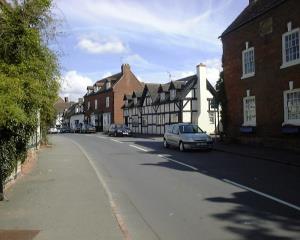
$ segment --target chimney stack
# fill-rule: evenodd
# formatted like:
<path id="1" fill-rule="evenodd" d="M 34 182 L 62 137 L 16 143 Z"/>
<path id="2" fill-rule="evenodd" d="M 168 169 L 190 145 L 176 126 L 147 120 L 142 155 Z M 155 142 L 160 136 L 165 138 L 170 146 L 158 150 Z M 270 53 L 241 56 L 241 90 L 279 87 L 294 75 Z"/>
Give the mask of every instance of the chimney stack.
<path id="1" fill-rule="evenodd" d="M 83 102 L 83 98 L 78 98 L 78 103 L 82 104 Z"/>
<path id="2" fill-rule="evenodd" d="M 66 97 L 64 98 L 66 103 L 68 103 L 69 102 L 68 97 Z"/>
<path id="3" fill-rule="evenodd" d="M 124 63 L 125 64 L 122 64 L 121 68 L 123 74 L 125 71 L 131 70 L 130 69 L 130 65 L 126 63 Z"/>

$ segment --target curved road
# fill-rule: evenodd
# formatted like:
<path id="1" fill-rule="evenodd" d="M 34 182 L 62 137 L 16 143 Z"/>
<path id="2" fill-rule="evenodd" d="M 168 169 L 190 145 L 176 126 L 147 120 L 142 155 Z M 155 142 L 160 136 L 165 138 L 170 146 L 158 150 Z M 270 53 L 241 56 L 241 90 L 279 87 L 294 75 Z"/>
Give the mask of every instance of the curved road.
<path id="1" fill-rule="evenodd" d="M 181 153 L 175 149 L 163 149 L 161 143 L 158 139 L 126 138 L 113 138 L 100 134 L 83 135 L 77 134 L 66 134 L 62 136 L 69 139 L 78 144 L 95 166 L 102 176 L 119 211 L 124 220 L 132 239 L 161 239 L 165 240 L 202 239 L 252 239 L 283 239 L 288 240 L 299 239 L 300 233 L 300 185 L 300 179 L 299 168 L 218 152 L 193 152 Z"/>

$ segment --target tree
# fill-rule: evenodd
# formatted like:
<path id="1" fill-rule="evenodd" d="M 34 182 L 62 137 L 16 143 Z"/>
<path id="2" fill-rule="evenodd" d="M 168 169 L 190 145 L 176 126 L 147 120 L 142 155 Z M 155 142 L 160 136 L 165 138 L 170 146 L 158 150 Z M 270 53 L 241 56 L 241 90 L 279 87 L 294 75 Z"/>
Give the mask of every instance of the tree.
<path id="1" fill-rule="evenodd" d="M 41 118 L 41 124 L 45 132 L 47 127 L 52 121 L 55 113 L 53 105 L 57 98 L 59 86 L 59 66 L 56 55 L 48 46 L 49 41 L 55 37 L 55 21 L 51 14 L 52 10 L 52 0 L 25 0 L 21 1 L 15 0 L 9 2 L 1 0 L 0 3 L 0 199 L 2 191 L 2 183 L 15 166 L 17 161 L 25 159 L 27 142 L 36 128 L 37 120 L 37 112 L 40 112 Z"/>
<path id="2" fill-rule="evenodd" d="M 225 87 L 224 78 L 224 73 L 222 70 L 220 73 L 219 80 L 218 80 L 216 85 L 217 97 L 217 101 L 220 103 L 221 107 L 221 120 L 223 128 L 223 134 L 225 134 L 226 136 L 227 130 L 227 99 Z"/>

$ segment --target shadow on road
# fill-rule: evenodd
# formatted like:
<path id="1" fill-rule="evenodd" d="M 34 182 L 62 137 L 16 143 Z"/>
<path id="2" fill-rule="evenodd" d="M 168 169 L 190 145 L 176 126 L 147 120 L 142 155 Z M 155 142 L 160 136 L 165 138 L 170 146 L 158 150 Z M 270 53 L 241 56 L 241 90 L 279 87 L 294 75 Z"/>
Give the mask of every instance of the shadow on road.
<path id="1" fill-rule="evenodd" d="M 277 165 L 273 168 L 267 163 L 249 158 L 236 156 L 219 152 L 193 151 L 182 153 L 175 149 L 167 149 L 163 148 L 162 142 L 155 141 L 132 139 L 122 141 L 153 149 L 142 154 L 163 155 L 170 159 L 195 167 L 197 170 L 178 164 L 167 159 L 160 161 L 162 162 L 141 164 L 143 166 L 163 167 L 179 171 L 196 172 L 221 180 L 226 179 L 237 182 L 269 194 L 275 196 L 278 194 L 284 196 L 289 200 L 299 201 L 299 191 L 292 191 L 298 189 L 300 180 L 296 169 L 286 166 Z M 221 197 L 207 198 L 205 200 L 211 202 L 222 204 L 230 203 L 232 207 L 227 211 L 222 213 L 212 214 L 211 217 L 224 222 L 226 230 L 237 235 L 239 239 L 264 240 L 297 240 L 300 235 L 300 215 L 298 211 L 265 198 L 248 191 L 241 190 L 232 194 L 230 198 Z M 276 226 L 276 234 L 274 231 L 274 226 Z"/>

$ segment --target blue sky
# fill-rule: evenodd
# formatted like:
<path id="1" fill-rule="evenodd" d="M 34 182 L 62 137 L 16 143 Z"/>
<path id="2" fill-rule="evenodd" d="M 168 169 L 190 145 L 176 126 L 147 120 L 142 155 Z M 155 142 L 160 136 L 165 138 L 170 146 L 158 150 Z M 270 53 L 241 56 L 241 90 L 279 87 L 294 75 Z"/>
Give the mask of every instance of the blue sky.
<path id="1" fill-rule="evenodd" d="M 148 82 L 169 82 L 169 72 L 171 75 L 171 79 L 175 80 L 182 77 L 194 74 L 196 65 L 202 62 L 207 65 L 208 77 L 213 84 L 216 82 L 221 67 L 222 45 L 218 37 L 248 4 L 248 0 L 154 0 L 150 1 L 118 0 L 74 0 L 70 1 L 64 0 L 56 0 L 55 5 L 55 11 L 58 18 L 62 20 L 61 29 L 62 33 L 54 47 L 61 53 L 60 59 L 62 70 L 61 97 L 68 96 L 73 100 L 84 95 L 87 86 L 106 76 L 119 72 L 121 63 L 129 63 L 132 70 L 141 81 Z"/>

